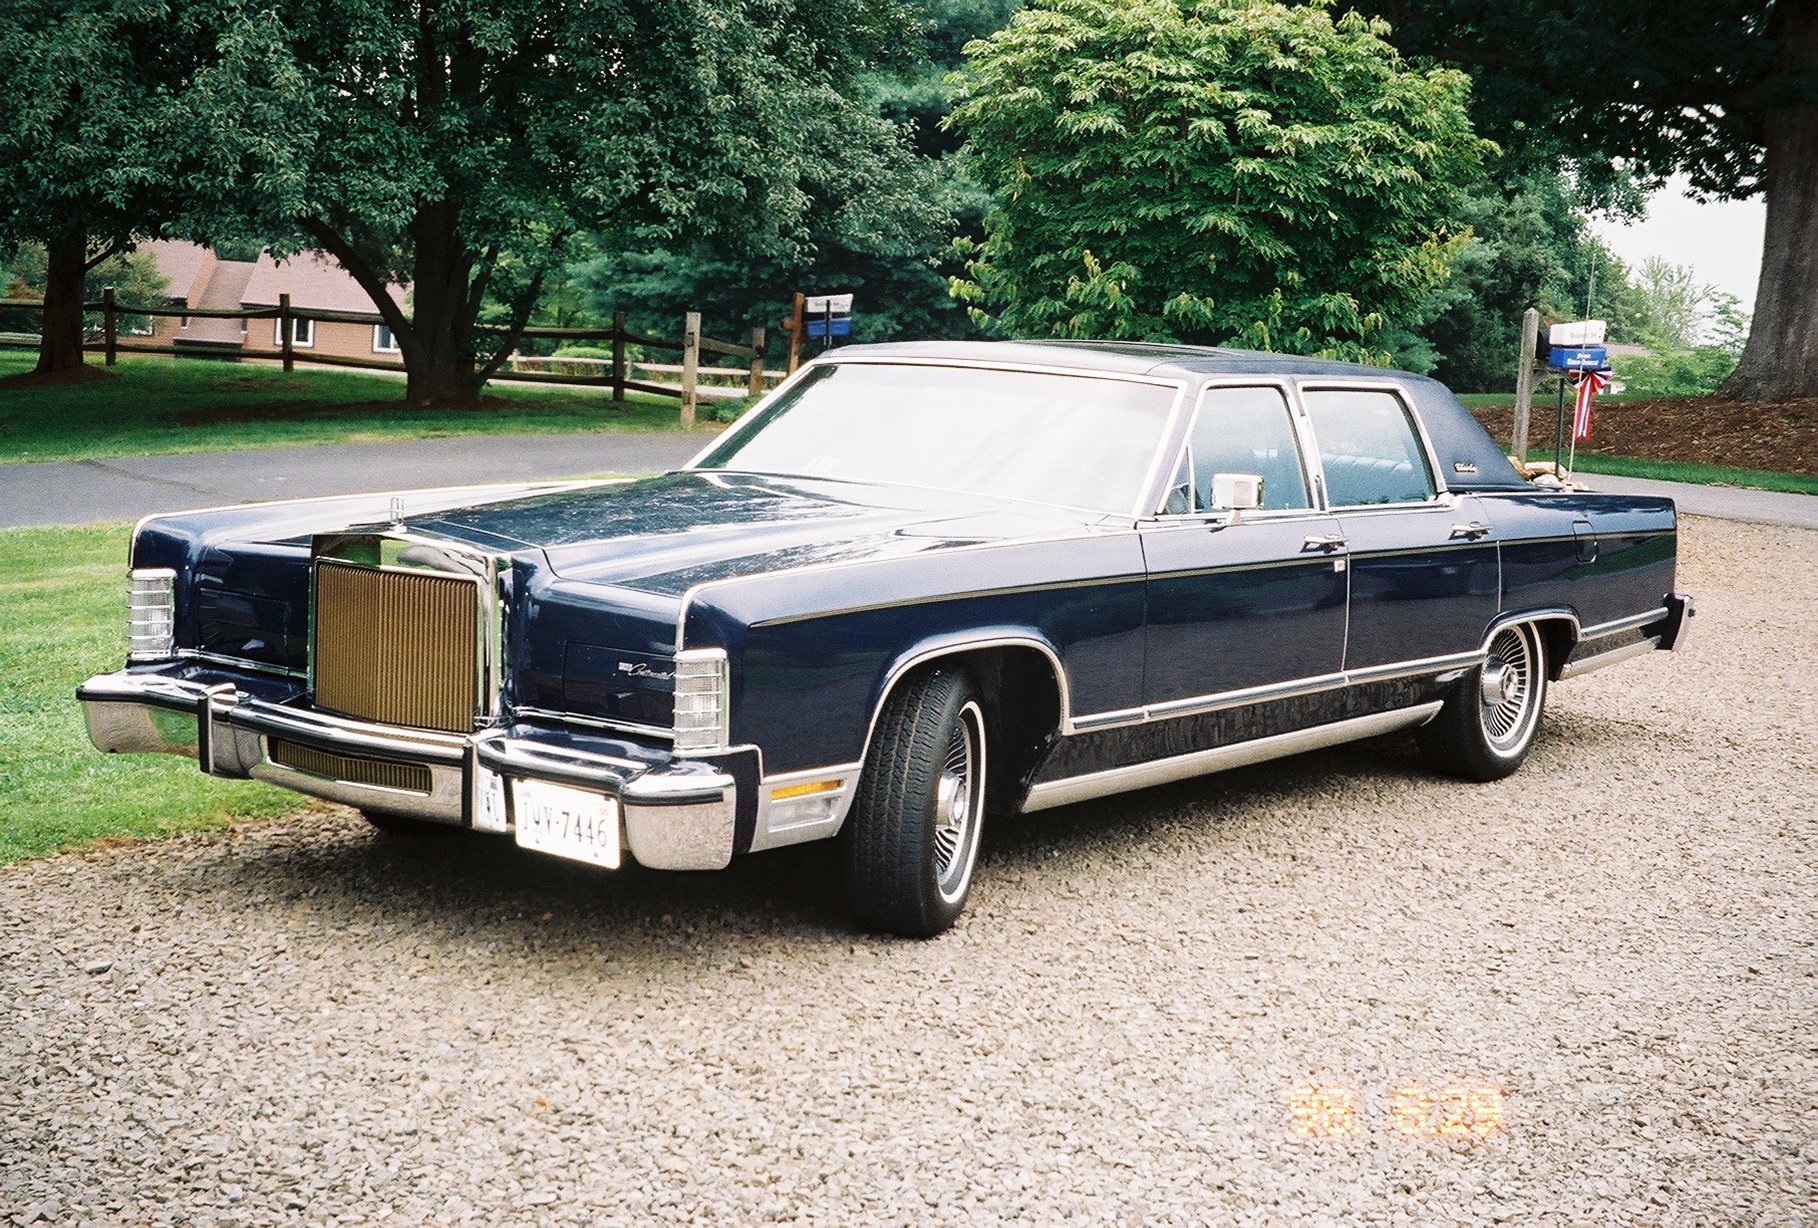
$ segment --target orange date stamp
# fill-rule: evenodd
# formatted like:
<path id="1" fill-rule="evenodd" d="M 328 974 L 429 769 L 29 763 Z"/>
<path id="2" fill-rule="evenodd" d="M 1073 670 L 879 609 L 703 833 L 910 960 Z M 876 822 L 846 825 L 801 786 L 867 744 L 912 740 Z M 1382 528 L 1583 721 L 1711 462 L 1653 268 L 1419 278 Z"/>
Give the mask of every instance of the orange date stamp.
<path id="1" fill-rule="evenodd" d="M 1398 1084 L 1387 1097 L 1388 1123 L 1395 1134 L 1409 1138 L 1459 1139 L 1488 1137 L 1504 1131 L 1505 1093 L 1497 1086 L 1479 1083 L 1450 1083 L 1432 1088 L 1413 1083 Z M 1304 1084 L 1290 1089 L 1286 1102 L 1292 1134 L 1310 1138 L 1344 1138 L 1358 1136 L 1375 1117 L 1358 1091 L 1346 1086 Z"/>

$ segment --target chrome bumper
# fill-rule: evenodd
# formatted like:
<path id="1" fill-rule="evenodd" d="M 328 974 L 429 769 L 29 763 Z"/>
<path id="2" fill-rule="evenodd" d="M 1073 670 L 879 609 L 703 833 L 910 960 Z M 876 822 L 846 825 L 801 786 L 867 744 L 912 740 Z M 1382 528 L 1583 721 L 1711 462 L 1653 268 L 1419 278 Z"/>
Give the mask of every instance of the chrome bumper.
<path id="1" fill-rule="evenodd" d="M 262 701 L 224 683 L 209 686 L 152 673 L 127 671 L 93 677 L 77 689 L 94 746 L 108 753 L 170 752 L 196 759 L 203 773 L 256 779 L 354 807 L 487 831 L 510 832 L 510 803 L 503 823 L 489 818 L 480 798 L 488 772 L 514 780 L 539 780 L 597 792 L 619 800 L 625 847 L 639 864 L 656 869 L 699 870 L 724 868 L 732 857 L 736 832 L 737 788 L 733 778 L 707 765 L 685 760 L 653 762 L 584 751 L 550 739 L 500 729 L 457 735 L 371 724 Z M 269 743 L 273 737 L 331 754 L 427 768 L 428 791 L 405 790 L 322 775 L 273 761 Z"/>

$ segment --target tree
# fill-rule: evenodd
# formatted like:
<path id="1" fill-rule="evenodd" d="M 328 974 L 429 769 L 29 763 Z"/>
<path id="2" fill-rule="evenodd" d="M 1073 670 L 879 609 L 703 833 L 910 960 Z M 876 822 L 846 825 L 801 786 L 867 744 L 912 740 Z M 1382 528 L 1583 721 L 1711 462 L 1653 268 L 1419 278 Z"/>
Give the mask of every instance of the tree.
<path id="1" fill-rule="evenodd" d="M 1409 55 L 1428 56 L 1465 67 L 1475 75 L 1472 115 L 1480 132 L 1536 164 L 1568 163 L 1588 190 L 1607 185 L 1612 169 L 1658 185 L 1674 172 L 1687 175 L 1694 195 L 1743 198 L 1765 191 L 1768 214 L 1760 284 L 1749 342 L 1724 391 L 1732 396 L 1775 399 L 1818 395 L 1818 5 L 1808 0 L 1360 0 L 1361 7 L 1390 19 L 1394 43 Z"/>
<path id="2" fill-rule="evenodd" d="M 1467 236 L 1451 219 L 1487 148 L 1465 119 L 1469 80 L 1454 69 L 1411 69 L 1384 40 L 1385 26 L 1348 13 L 1334 21 L 1323 4 L 1293 6 L 1261 0 L 1046 0 L 1020 12 L 1006 29 L 972 46 L 950 122 L 964 133 L 998 202 L 956 292 L 1003 333 L 1227 343 L 1383 361 L 1387 330 L 1422 304 Z"/>
<path id="3" fill-rule="evenodd" d="M 284 9 L 283 53 L 304 85 L 284 99 L 301 128 L 289 157 L 304 191 L 295 206 L 278 193 L 265 213 L 281 240 L 330 252 L 366 289 L 402 349 L 411 403 L 468 403 L 505 358 L 575 236 L 586 229 L 627 248 L 686 242 L 701 234 L 735 235 L 746 253 L 787 253 L 808 243 L 808 208 L 822 184 L 844 182 L 854 164 L 880 180 L 909 170 L 901 132 L 852 99 L 851 82 L 880 56 L 904 18 L 894 0 L 650 0 L 634 5 L 552 0 L 326 0 Z M 410 311 L 391 301 L 385 287 L 401 280 L 411 285 Z M 503 309 L 503 328 L 478 327 L 489 300 Z"/>
<path id="4" fill-rule="evenodd" d="M 9 0 L 0 13 L 0 116 L 0 254 L 34 240 L 46 249 L 39 372 L 79 371 L 82 365 L 84 280 L 106 261 L 131 247 L 135 239 L 199 224 L 226 232 L 241 204 L 220 186 L 237 165 L 264 161 L 263 137 L 223 121 L 217 89 L 224 78 L 240 76 L 263 51 L 247 34 L 249 19 L 231 4 L 167 3 L 162 0 Z"/>
<path id="5" fill-rule="evenodd" d="M 856 294 L 853 340 L 976 337 L 978 329 L 948 291 L 951 278 L 964 269 L 950 246 L 954 233 L 979 239 L 990 196 L 972 176 L 957 135 L 941 126 L 951 98 L 946 76 L 963 64 L 963 46 L 1004 26 L 1021 0 L 926 0 L 917 6 L 921 38 L 906 38 L 901 64 L 864 73 L 858 84 L 862 99 L 907 133 L 917 157 L 911 176 L 874 177 L 828 188 L 807 212 L 813 221 L 807 245 L 786 257 L 752 256 L 724 242 L 702 241 L 683 247 L 622 251 L 604 245 L 570 269 L 573 282 L 597 318 L 623 309 L 638 329 L 671 333 L 682 310 L 700 309 L 708 332 L 733 337 L 754 322 L 779 320 L 787 313 L 791 291 Z M 863 202 L 864 214 L 854 217 L 853 203 Z"/>

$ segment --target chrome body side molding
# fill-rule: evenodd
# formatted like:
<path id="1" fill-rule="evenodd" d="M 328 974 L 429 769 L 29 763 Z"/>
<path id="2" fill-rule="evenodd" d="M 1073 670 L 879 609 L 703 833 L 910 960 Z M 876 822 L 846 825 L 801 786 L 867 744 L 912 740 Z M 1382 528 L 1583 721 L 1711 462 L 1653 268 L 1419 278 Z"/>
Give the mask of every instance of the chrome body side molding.
<path id="1" fill-rule="evenodd" d="M 1432 719 L 1443 705 L 1436 701 L 1409 708 L 1355 718 L 1235 744 L 1034 785 L 1020 807 L 1024 814 L 1076 803 L 1121 792 L 1165 784 L 1421 725 Z"/>

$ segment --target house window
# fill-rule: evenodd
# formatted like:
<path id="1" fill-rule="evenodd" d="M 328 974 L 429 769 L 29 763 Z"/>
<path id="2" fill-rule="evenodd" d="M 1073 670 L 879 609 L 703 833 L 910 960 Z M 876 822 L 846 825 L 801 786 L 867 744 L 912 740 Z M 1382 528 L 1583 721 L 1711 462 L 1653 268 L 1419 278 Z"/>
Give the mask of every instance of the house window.
<path id="1" fill-rule="evenodd" d="M 293 345 L 301 348 L 312 348 L 314 343 L 314 320 L 294 317 L 291 319 Z M 274 343 L 281 348 L 283 344 L 283 321 L 277 319 L 274 323 Z"/>
<path id="2" fill-rule="evenodd" d="M 399 347 L 388 325 L 381 324 L 374 326 L 372 347 L 375 353 L 395 354 L 401 352 Z"/>

